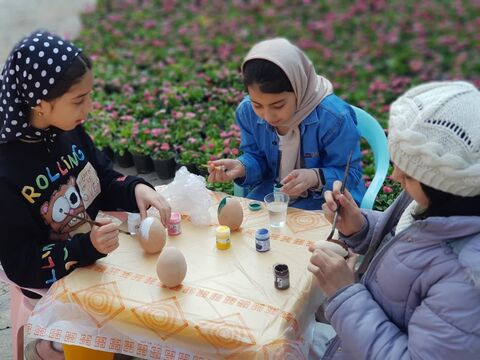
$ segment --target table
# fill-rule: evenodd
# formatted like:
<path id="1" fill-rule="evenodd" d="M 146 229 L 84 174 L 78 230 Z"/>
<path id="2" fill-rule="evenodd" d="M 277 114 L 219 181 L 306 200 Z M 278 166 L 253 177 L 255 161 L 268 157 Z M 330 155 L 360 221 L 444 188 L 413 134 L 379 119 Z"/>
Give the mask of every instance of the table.
<path id="1" fill-rule="evenodd" d="M 331 227 L 321 213 L 288 208 L 287 226 L 278 230 L 271 229 L 271 250 L 262 254 L 255 250 L 254 234 L 256 229 L 268 226 L 268 214 L 264 204 L 259 212 L 248 210 L 248 199 L 237 198 L 243 206 L 244 218 L 241 229 L 231 234 L 231 249 L 219 250 L 215 247 L 216 208 L 224 194 L 211 192 L 212 205 L 209 209 L 212 221 L 211 226 L 195 226 L 182 214 L 182 235 L 168 237 L 167 246 L 174 246 L 181 250 L 186 259 L 188 268 L 186 277 L 181 285 L 172 289 L 163 286 L 156 275 L 155 265 L 158 255 L 145 254 L 135 238 L 121 234 L 119 249 L 90 266 L 77 269 L 66 277 L 56 282 L 36 306 L 26 326 L 29 336 L 150 359 L 307 359 L 313 331 L 315 311 L 323 299 L 320 289 L 307 268 L 310 254 L 307 248 L 310 243 L 326 237 Z M 290 288 L 286 290 L 275 289 L 272 267 L 277 263 L 288 264 L 290 272 Z"/>

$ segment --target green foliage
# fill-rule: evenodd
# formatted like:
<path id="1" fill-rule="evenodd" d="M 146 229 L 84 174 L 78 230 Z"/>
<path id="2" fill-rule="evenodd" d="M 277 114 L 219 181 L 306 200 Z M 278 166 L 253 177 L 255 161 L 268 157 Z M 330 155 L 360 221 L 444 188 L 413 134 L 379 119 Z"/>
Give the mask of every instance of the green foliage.
<path id="1" fill-rule="evenodd" d="M 480 63 L 478 59 L 478 21 L 480 9 L 476 1 L 417 1 L 411 0 L 375 1 L 325 0 L 227 1 L 99 0 L 97 9 L 83 16 L 84 27 L 77 42 L 94 60 L 95 83 L 93 120 L 85 125 L 99 147 L 108 144 L 116 151 L 137 150 L 159 157 L 159 147 L 166 143 L 183 158 L 193 158 L 197 165 L 216 158 L 237 156 L 240 137 L 238 129 L 232 129 L 235 108 L 244 95 L 239 69 L 242 59 L 253 44 L 260 40 L 277 36 L 287 37 L 307 53 L 318 72 L 332 81 L 337 95 L 371 113 L 386 128 L 390 103 L 414 84 L 432 80 L 465 78 L 480 86 Z M 385 191 L 380 192 L 374 208 L 383 209 L 398 195 L 400 188 L 387 180 Z M 369 181 L 374 172 L 372 155 L 366 150 L 363 157 L 365 179 Z M 231 192 L 233 184 L 211 184 L 214 189 Z"/>

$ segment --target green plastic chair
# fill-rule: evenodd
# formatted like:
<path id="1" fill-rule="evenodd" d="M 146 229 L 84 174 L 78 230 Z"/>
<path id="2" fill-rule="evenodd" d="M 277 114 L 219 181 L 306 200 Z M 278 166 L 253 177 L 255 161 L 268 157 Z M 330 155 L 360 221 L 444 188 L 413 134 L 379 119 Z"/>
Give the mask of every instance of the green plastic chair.
<path id="1" fill-rule="evenodd" d="M 357 129 L 359 130 L 360 134 L 368 143 L 372 151 L 374 156 L 375 174 L 361 202 L 361 208 L 368 209 L 372 209 L 377 195 L 382 187 L 388 171 L 390 159 L 385 132 L 376 119 L 362 109 L 352 106 L 355 112 L 357 119 Z"/>
<path id="2" fill-rule="evenodd" d="M 366 139 L 374 155 L 375 174 L 361 202 L 361 208 L 372 209 L 374 203 L 377 195 L 381 188 L 388 172 L 390 158 L 387 145 L 387 139 L 384 131 L 376 119 L 366 112 L 358 107 L 352 106 L 355 112 L 357 119 L 357 128 L 359 131 L 361 136 Z M 234 196 L 245 197 L 248 193 L 246 188 L 238 185 L 234 183 Z"/>

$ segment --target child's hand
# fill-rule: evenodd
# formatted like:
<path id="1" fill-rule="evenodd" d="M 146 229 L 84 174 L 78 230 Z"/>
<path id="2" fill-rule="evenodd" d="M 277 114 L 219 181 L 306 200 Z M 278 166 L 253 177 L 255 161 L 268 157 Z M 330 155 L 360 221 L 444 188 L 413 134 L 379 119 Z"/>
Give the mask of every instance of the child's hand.
<path id="1" fill-rule="evenodd" d="M 295 169 L 288 174 L 285 178 L 281 180 L 282 185 L 281 191 L 291 196 L 297 196 L 301 194 L 307 190 L 318 186 L 318 179 L 315 170 L 311 169 Z"/>
<path id="2" fill-rule="evenodd" d="M 358 257 L 358 255 L 353 253 L 349 248 L 349 256 L 347 260 L 332 251 L 328 249 L 316 249 L 314 245 L 310 245 L 309 250 L 313 253 L 307 268 L 316 278 L 326 297 L 330 297 L 341 288 L 355 282 L 354 267 Z"/>
<path id="3" fill-rule="evenodd" d="M 239 160 L 231 159 L 220 159 L 222 160 L 210 161 L 208 163 L 208 170 L 209 174 L 208 179 L 209 182 L 226 182 L 231 181 L 237 178 L 245 176 L 245 170 L 243 164 Z"/>
<path id="4" fill-rule="evenodd" d="M 148 186 L 144 184 L 139 184 L 135 186 L 135 196 L 138 208 L 142 219 L 144 219 L 147 215 L 147 209 L 151 206 L 155 207 L 159 212 L 161 221 L 165 227 L 167 227 L 170 219 L 171 213 L 171 208 L 169 204 L 163 196 L 153 189 Z"/>
<path id="5" fill-rule="evenodd" d="M 361 230 L 366 221 L 359 208 L 346 188 L 344 192 L 342 196 L 340 192 L 342 181 L 335 181 L 333 185 L 333 191 L 325 191 L 324 195 L 325 203 L 321 206 L 327 219 L 331 222 L 333 221 L 334 213 L 337 208 L 337 201 L 341 206 L 337 220 L 336 226 L 339 232 L 340 232 L 346 236 L 349 236 Z"/>
<path id="6" fill-rule="evenodd" d="M 119 245 L 118 234 L 118 226 L 113 223 L 108 219 L 100 219 L 96 221 L 102 224 L 102 226 L 93 225 L 92 229 L 90 233 L 90 237 L 92 244 L 99 253 L 106 254 L 113 252 Z"/>

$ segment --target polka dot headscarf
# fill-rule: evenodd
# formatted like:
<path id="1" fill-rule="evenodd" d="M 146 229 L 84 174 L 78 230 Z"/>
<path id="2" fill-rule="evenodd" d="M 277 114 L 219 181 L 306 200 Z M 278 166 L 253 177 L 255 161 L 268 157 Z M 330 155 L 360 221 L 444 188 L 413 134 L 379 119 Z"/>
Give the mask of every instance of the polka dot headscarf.
<path id="1" fill-rule="evenodd" d="M 28 117 L 30 110 L 41 102 L 55 86 L 56 82 L 61 79 L 64 73 L 81 50 L 69 42 L 64 40 L 57 36 L 45 31 L 38 31 L 31 34 L 17 44 L 8 57 L 0 76 L 0 143 L 5 143 L 20 139 L 27 140 L 51 140 L 56 134 L 55 129 L 50 128 L 41 130 L 30 126 Z"/>

